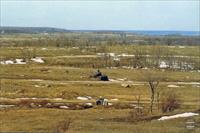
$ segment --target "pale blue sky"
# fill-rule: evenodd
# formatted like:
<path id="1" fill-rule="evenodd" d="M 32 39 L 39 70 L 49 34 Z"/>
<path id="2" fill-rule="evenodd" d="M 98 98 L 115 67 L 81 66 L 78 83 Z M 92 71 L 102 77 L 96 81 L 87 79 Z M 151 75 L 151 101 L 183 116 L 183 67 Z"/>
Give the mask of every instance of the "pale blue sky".
<path id="1" fill-rule="evenodd" d="M 1 26 L 36 26 L 55 27 L 69 29 L 73 29 L 80 30 L 78 29 L 98 30 L 141 30 L 174 30 L 195 31 L 199 30 L 200 24 L 200 15 L 199 10 L 200 2 L 196 0 L 180 1 L 182 0 L 172 1 L 117 1 L 74 1 L 59 1 L 55 2 L 51 1 L 39 1 L 41 0 L 33 1 L 19 1 L 2 0 L 1 3 Z"/>

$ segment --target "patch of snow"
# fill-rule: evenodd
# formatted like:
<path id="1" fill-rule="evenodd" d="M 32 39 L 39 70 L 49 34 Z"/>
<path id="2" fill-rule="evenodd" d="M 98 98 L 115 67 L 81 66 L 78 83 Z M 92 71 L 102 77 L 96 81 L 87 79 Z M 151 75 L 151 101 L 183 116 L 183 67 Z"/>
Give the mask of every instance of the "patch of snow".
<path id="1" fill-rule="evenodd" d="M 164 61 L 161 61 L 159 67 L 162 68 L 168 68 L 169 66 L 170 65 L 166 65 L 168 64 Z"/>
<path id="2" fill-rule="evenodd" d="M 179 46 L 179 48 L 185 48 L 185 46 Z"/>
<path id="3" fill-rule="evenodd" d="M 112 103 L 108 103 L 108 106 L 112 106 L 114 104 Z"/>
<path id="4" fill-rule="evenodd" d="M 114 57 L 113 60 L 116 61 L 120 61 L 120 58 L 116 57 Z"/>
<path id="5" fill-rule="evenodd" d="M 80 96 L 76 98 L 79 100 L 89 100 L 89 98 L 87 97 L 82 97 Z"/>
<path id="6" fill-rule="evenodd" d="M 131 86 L 128 84 L 121 84 L 121 86 L 127 88 Z"/>
<path id="7" fill-rule="evenodd" d="M 44 60 L 42 58 L 38 57 L 34 58 L 31 58 L 31 60 L 37 63 L 44 63 Z"/>
<path id="8" fill-rule="evenodd" d="M 116 101 L 120 100 L 116 98 L 114 99 L 109 99 L 112 101 Z"/>
<path id="9" fill-rule="evenodd" d="M 72 47 L 72 49 L 79 49 L 79 47 Z"/>
<path id="10" fill-rule="evenodd" d="M 47 48 L 43 48 L 40 50 L 47 50 Z"/>
<path id="11" fill-rule="evenodd" d="M 193 86 L 199 88 L 200 88 L 200 85 L 195 85 L 197 86 Z"/>
<path id="12" fill-rule="evenodd" d="M 167 46 L 170 48 L 175 48 L 177 46 Z"/>
<path id="13" fill-rule="evenodd" d="M 33 85 L 37 88 L 41 86 L 38 85 Z"/>
<path id="14" fill-rule="evenodd" d="M 104 56 L 106 54 L 104 53 L 97 53 L 98 56 Z"/>
<path id="15" fill-rule="evenodd" d="M 5 60 L 5 64 L 13 64 L 15 63 L 11 60 L 7 60 L 6 62 Z"/>
<path id="16" fill-rule="evenodd" d="M 15 65 L 16 64 L 26 64 L 26 62 L 22 59 L 15 59 L 16 61 Z"/>
<path id="17" fill-rule="evenodd" d="M 93 98 L 90 96 L 85 96 L 90 100 Z"/>
<path id="18" fill-rule="evenodd" d="M 0 64 L 14 64 L 14 61 L 10 60 L 5 60 L 7 61 L 1 61 Z"/>
<path id="19" fill-rule="evenodd" d="M 85 103 L 85 105 L 89 106 L 93 106 L 93 104 L 91 103 Z"/>
<path id="20" fill-rule="evenodd" d="M 181 86 L 173 85 L 168 85 L 167 87 L 173 88 L 177 88 Z"/>
<path id="21" fill-rule="evenodd" d="M 128 79 L 126 78 L 117 78 L 118 81 L 126 81 Z"/>
<path id="22" fill-rule="evenodd" d="M 61 98 L 55 98 L 52 100 L 64 100 Z"/>
<path id="23" fill-rule="evenodd" d="M 200 82 L 177 82 L 177 84 L 190 85 L 200 85 Z"/>
<path id="24" fill-rule="evenodd" d="M 114 57 L 115 55 L 115 53 L 108 53 L 109 56 Z"/>
<path id="25" fill-rule="evenodd" d="M 120 82 L 117 80 L 113 79 L 109 79 L 109 81 L 114 82 Z"/>
<path id="26" fill-rule="evenodd" d="M 31 81 L 44 81 L 41 79 L 31 79 Z"/>
<path id="27" fill-rule="evenodd" d="M 164 116 L 157 120 L 160 120 L 158 121 L 165 120 L 166 120 L 178 118 L 190 117 L 194 116 L 198 116 L 200 114 L 196 113 L 188 112 L 189 113 L 184 113 L 170 116 Z"/>
<path id="28" fill-rule="evenodd" d="M 134 67 L 126 66 L 122 66 L 123 69 L 134 69 Z"/>
<path id="29" fill-rule="evenodd" d="M 66 106 L 59 106 L 60 109 L 68 109 L 70 107 Z"/>
<path id="30" fill-rule="evenodd" d="M 117 56 L 126 57 L 135 57 L 135 55 L 125 54 L 127 53 L 123 53 Z"/>
<path id="31" fill-rule="evenodd" d="M 13 107 L 16 105 L 0 105 L 0 109 L 2 108 L 6 108 Z"/>
<path id="32" fill-rule="evenodd" d="M 22 60 L 24 59 L 15 59 L 15 61 L 10 60 L 2 61 L 1 60 L 0 64 L 7 64 L 5 65 L 10 64 L 25 64 L 27 63 Z"/>
<path id="33" fill-rule="evenodd" d="M 145 67 L 141 69 L 147 70 L 149 68 Z"/>

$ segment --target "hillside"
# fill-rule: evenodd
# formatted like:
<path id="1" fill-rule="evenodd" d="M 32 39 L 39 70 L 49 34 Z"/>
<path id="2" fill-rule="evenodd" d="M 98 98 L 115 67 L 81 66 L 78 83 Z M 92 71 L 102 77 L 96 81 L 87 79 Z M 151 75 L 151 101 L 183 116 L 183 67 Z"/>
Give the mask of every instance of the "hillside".
<path id="1" fill-rule="evenodd" d="M 62 29 L 58 28 L 44 27 L 0 27 L 0 32 L 1 34 L 6 33 L 53 33 L 58 32 L 60 33 L 65 32 L 69 32 L 69 30 Z"/>

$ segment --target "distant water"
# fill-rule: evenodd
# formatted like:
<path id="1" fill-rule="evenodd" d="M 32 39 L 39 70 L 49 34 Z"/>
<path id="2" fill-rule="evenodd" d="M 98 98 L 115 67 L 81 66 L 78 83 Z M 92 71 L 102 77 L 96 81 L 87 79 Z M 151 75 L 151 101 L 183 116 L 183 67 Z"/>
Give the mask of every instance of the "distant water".
<path id="1" fill-rule="evenodd" d="M 135 31 L 129 30 L 131 31 L 125 31 L 125 32 L 138 34 L 141 35 L 149 35 L 156 36 L 171 35 L 175 35 L 190 36 L 200 36 L 200 31 Z"/>

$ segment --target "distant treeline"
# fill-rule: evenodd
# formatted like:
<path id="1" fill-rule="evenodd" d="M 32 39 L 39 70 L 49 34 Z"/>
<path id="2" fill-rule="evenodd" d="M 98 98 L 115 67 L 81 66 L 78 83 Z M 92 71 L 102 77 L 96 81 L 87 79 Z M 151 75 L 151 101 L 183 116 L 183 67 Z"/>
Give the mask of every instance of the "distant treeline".
<path id="1" fill-rule="evenodd" d="M 24 46 L 46 46 L 65 47 L 70 47 L 74 46 L 83 47 L 87 46 L 104 45 L 114 45 L 118 44 L 123 45 L 130 45 L 134 44 L 143 45 L 168 45 L 166 46 L 182 45 L 195 46 L 200 45 L 200 36 L 142 36 L 130 34 L 114 34 L 108 33 L 110 34 L 90 33 L 81 33 L 79 32 L 75 33 L 71 32 L 73 33 L 69 33 L 47 34 L 38 34 L 34 35 L 34 37 L 30 35 L 32 34 L 25 35 L 18 35 L 18 37 L 17 38 L 13 37 L 13 41 L 11 34 L 10 40 L 6 39 L 1 39 L 2 36 L 2 38 L 7 35 L 1 35 L 0 37 L 0 44 L 1 46 L 5 45 Z M 15 36 L 17 35 L 12 35 Z"/>

